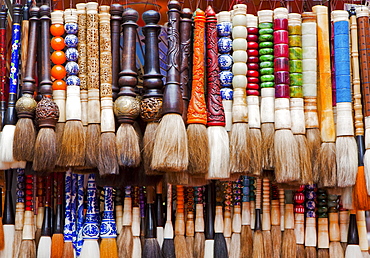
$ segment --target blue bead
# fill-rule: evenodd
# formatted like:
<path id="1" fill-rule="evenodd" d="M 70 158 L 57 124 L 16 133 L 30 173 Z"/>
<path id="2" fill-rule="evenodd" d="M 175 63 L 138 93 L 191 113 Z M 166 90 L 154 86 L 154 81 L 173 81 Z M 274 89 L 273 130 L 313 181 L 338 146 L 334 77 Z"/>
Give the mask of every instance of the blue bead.
<path id="1" fill-rule="evenodd" d="M 64 27 L 65 27 L 65 30 L 67 34 L 77 34 L 78 30 L 78 26 L 77 23 L 66 23 Z"/>
<path id="2" fill-rule="evenodd" d="M 221 37 L 220 39 L 219 37 L 218 44 L 218 51 L 222 54 L 231 52 L 232 48 L 232 40 L 229 38 L 225 37 Z"/>
<path id="3" fill-rule="evenodd" d="M 231 22 L 220 22 L 222 23 L 217 24 L 217 28 L 218 34 L 220 37 L 226 37 L 231 35 L 232 26 Z"/>
<path id="4" fill-rule="evenodd" d="M 221 71 L 219 75 L 219 76 L 221 87 L 231 87 L 232 85 L 233 73 L 230 71 Z"/>
<path id="5" fill-rule="evenodd" d="M 72 61 L 73 62 L 68 62 L 65 67 L 66 70 L 68 75 L 70 76 L 71 75 L 77 75 L 79 70 L 78 64 L 77 63 Z"/>
<path id="6" fill-rule="evenodd" d="M 68 76 L 66 80 L 67 87 L 68 86 L 80 86 L 80 80 L 78 76 L 72 75 L 70 76 Z"/>
<path id="7" fill-rule="evenodd" d="M 65 37 L 65 43 L 68 48 L 76 48 L 78 43 L 78 38 L 77 36 L 73 34 L 70 34 Z"/>
<path id="8" fill-rule="evenodd" d="M 66 57 L 68 61 L 75 61 L 75 63 L 78 59 L 78 52 L 76 48 L 68 48 L 65 53 Z"/>
<path id="9" fill-rule="evenodd" d="M 220 91 L 221 96 L 222 100 L 232 100 L 233 98 L 233 90 L 229 88 L 222 88 Z"/>
<path id="10" fill-rule="evenodd" d="M 231 70 L 233 62 L 232 56 L 228 54 L 223 54 L 218 57 L 218 63 L 221 70 Z"/>

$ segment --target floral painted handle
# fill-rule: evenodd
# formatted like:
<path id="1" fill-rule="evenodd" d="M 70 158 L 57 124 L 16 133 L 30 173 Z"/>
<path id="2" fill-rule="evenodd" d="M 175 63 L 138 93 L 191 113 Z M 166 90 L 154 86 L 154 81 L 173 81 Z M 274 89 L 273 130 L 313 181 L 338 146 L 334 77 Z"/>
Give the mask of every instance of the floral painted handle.
<path id="1" fill-rule="evenodd" d="M 114 219 L 113 206 L 113 188 L 108 186 L 104 186 L 104 212 L 102 222 L 100 228 L 100 237 L 103 238 L 116 238 L 117 236 L 117 231 L 116 224 Z"/>
<path id="2" fill-rule="evenodd" d="M 92 240 L 97 239 L 99 238 L 99 234 L 100 230 L 99 229 L 98 220 L 96 212 L 96 205 L 97 201 L 96 196 L 96 191 L 95 174 L 90 174 L 88 179 L 87 188 L 87 211 L 84 225 L 82 230 L 83 238 Z"/>

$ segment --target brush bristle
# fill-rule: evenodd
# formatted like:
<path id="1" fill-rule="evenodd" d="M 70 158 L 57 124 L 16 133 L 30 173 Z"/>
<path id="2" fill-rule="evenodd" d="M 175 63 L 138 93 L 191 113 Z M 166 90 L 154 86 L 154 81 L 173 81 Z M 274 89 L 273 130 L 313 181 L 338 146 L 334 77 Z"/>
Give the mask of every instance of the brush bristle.
<path id="1" fill-rule="evenodd" d="M 370 210 L 370 198 L 367 193 L 366 184 L 365 180 L 366 182 L 364 171 L 364 167 L 363 166 L 359 167 L 358 166 L 358 171 L 357 176 L 356 183 L 354 187 L 353 202 L 356 209 L 361 210 Z"/>
<path id="2" fill-rule="evenodd" d="M 59 159 L 61 155 L 62 148 L 63 134 L 64 136 L 65 123 L 58 122 L 55 126 L 56 142 L 57 143 L 56 146 L 58 160 L 57 158 L 57 163 L 59 166 Z M 64 166 L 62 165 L 60 165 L 60 166 Z"/>
<path id="3" fill-rule="evenodd" d="M 4 162 L 14 162 L 15 160 L 13 155 L 13 151 L 9 151 L 13 150 L 14 134 L 16 126 L 14 125 L 5 125 L 1 133 L 0 146 L 0 160 Z"/>
<path id="4" fill-rule="evenodd" d="M 137 133 L 132 125 L 123 123 L 119 128 L 116 135 L 116 144 L 118 161 L 119 165 L 127 167 L 135 167 L 139 166 L 141 158 L 140 148 L 139 143 L 139 137 Z"/>
<path id="5" fill-rule="evenodd" d="M 174 240 L 172 239 L 164 239 L 163 245 L 162 248 L 162 254 L 164 258 L 176 258 L 175 251 Z M 159 255 L 158 257 L 160 257 Z"/>
<path id="6" fill-rule="evenodd" d="M 40 239 L 39 243 L 37 247 L 37 257 L 51 257 L 51 249 L 52 241 L 50 236 L 42 236 Z"/>
<path id="7" fill-rule="evenodd" d="M 8 224 L 3 226 L 4 234 L 4 246 L 2 250 L 0 250 L 0 257 L 9 257 L 11 258 L 13 254 L 13 248 L 14 236 L 15 230 L 14 225 L 10 225 Z"/>
<path id="8" fill-rule="evenodd" d="M 317 257 L 320 258 L 329 258 L 329 250 L 328 248 L 322 249 L 324 248 L 319 248 L 317 253 Z"/>
<path id="9" fill-rule="evenodd" d="M 303 244 L 298 244 L 296 245 L 297 251 L 296 249 L 297 255 L 296 257 L 300 257 L 304 258 L 306 254 L 305 252 L 305 248 Z"/>
<path id="10" fill-rule="evenodd" d="M 337 174 L 337 179 L 338 187 L 346 187 L 355 185 L 358 166 L 358 159 L 357 152 L 358 150 L 356 141 L 353 136 L 345 136 L 341 137 L 337 137 L 336 144 L 336 152 Z"/>
<path id="11" fill-rule="evenodd" d="M 100 258 L 118 258 L 118 254 L 117 243 L 116 238 L 103 238 L 100 243 Z"/>
<path id="12" fill-rule="evenodd" d="M 35 150 L 33 164 L 33 168 L 35 171 L 48 172 L 53 170 L 55 166 L 57 160 L 56 139 L 56 135 L 54 129 L 50 128 L 41 128 L 38 133 L 35 144 Z"/>
<path id="13" fill-rule="evenodd" d="M 281 248 L 282 234 L 281 229 L 279 225 L 272 225 L 271 228 L 271 236 L 273 248 L 273 256 L 271 257 L 280 257 L 281 252 Z"/>
<path id="14" fill-rule="evenodd" d="M 36 246 L 34 241 L 32 240 L 22 240 L 21 244 L 18 258 L 32 258 L 36 257 Z"/>
<path id="15" fill-rule="evenodd" d="M 63 234 L 57 233 L 55 235 L 54 233 L 52 237 L 51 248 L 51 258 L 61 258 L 63 254 L 63 248 L 64 238 Z"/>
<path id="16" fill-rule="evenodd" d="M 101 133 L 100 124 L 88 124 L 87 128 L 86 139 L 86 148 L 85 165 L 91 167 L 96 167 L 99 161 L 99 154 L 100 150 L 99 149 L 100 137 Z"/>
<path id="17" fill-rule="evenodd" d="M 274 142 L 274 138 L 275 132 L 274 123 L 262 123 L 261 127 L 262 137 L 262 147 L 263 169 L 267 170 L 271 170 L 274 169 L 275 163 Z"/>
<path id="18" fill-rule="evenodd" d="M 20 230 L 15 230 L 14 240 L 13 245 L 13 258 L 17 258 L 19 256 L 20 248 L 22 240 L 22 231 Z"/>
<path id="19" fill-rule="evenodd" d="M 344 258 L 344 251 L 340 243 L 341 242 L 330 242 L 329 247 L 329 257 L 342 258 Z"/>
<path id="20" fill-rule="evenodd" d="M 364 172 L 366 184 L 367 194 L 370 195 L 369 192 L 370 194 L 370 151 L 366 150 L 368 151 L 365 151 L 365 154 L 363 158 L 364 166 L 365 171 Z"/>
<path id="21" fill-rule="evenodd" d="M 189 253 L 188 252 L 186 240 L 184 235 L 177 235 L 174 237 L 175 253 L 176 257 L 190 257 Z"/>
<path id="22" fill-rule="evenodd" d="M 282 244 L 281 258 L 295 258 L 297 249 L 296 248 L 296 241 L 295 234 L 293 229 L 285 229 L 283 233 Z"/>
<path id="23" fill-rule="evenodd" d="M 145 172 L 148 176 L 149 175 L 161 174 L 161 172 L 152 170 L 150 166 L 153 154 L 153 151 L 156 133 L 159 123 L 155 122 L 151 122 L 147 124 L 144 134 L 143 141 L 143 160 Z"/>
<path id="24" fill-rule="evenodd" d="M 97 240 L 87 240 L 85 239 L 83 244 L 81 252 L 80 257 L 97 258 L 100 258 L 100 250 L 99 245 Z"/>
<path id="25" fill-rule="evenodd" d="M 260 176 L 262 171 L 262 139 L 261 130 L 256 128 L 251 128 L 249 131 L 249 137 L 250 139 L 249 148 L 251 159 L 250 165 L 250 169 L 251 173 L 255 176 Z"/>
<path id="26" fill-rule="evenodd" d="M 301 172 L 301 182 L 304 184 L 312 184 L 313 182 L 313 178 L 311 162 L 310 156 L 311 158 L 310 150 L 308 146 L 308 143 L 305 135 L 294 135 L 294 137 L 297 143 L 299 151 L 300 170 Z"/>
<path id="27" fill-rule="evenodd" d="M 39 241 L 41 237 L 41 228 L 37 228 L 35 232 L 35 243 L 37 247 L 39 245 Z"/>
<path id="28" fill-rule="evenodd" d="M 331 187 L 336 186 L 337 181 L 336 164 L 336 150 L 335 143 L 327 143 L 323 142 L 320 148 L 316 165 L 314 169 L 318 172 L 314 172 L 318 174 L 319 174 L 320 178 L 319 177 L 318 183 L 322 185 L 324 187 Z"/>
<path id="29" fill-rule="evenodd" d="M 168 172 L 165 174 L 165 178 L 166 182 L 167 182 L 174 185 L 188 185 L 189 183 L 189 175 L 187 171 L 183 171 L 185 172 Z"/>
<path id="30" fill-rule="evenodd" d="M 152 169 L 167 172 L 178 172 L 182 171 L 187 170 L 189 158 L 188 151 L 188 142 L 186 130 L 185 125 L 180 114 L 167 114 L 163 116 L 163 117 L 157 129 L 156 138 L 154 145 L 151 166 Z"/>
<path id="31" fill-rule="evenodd" d="M 306 247 L 305 248 L 306 258 L 317 258 L 317 252 L 316 247 L 312 246 L 308 246 Z"/>
<path id="32" fill-rule="evenodd" d="M 252 250 L 253 244 L 253 239 L 251 227 L 248 225 L 242 225 L 241 236 L 241 243 L 243 243 L 241 246 L 241 254 L 245 257 L 251 257 L 253 249 Z"/>
<path id="33" fill-rule="evenodd" d="M 140 237 L 133 237 L 133 250 L 132 257 L 142 257 L 142 247 Z"/>
<path id="34" fill-rule="evenodd" d="M 74 256 L 73 243 L 71 242 L 64 242 L 63 249 L 63 256 L 61 257 L 66 258 L 74 258 Z"/>
<path id="35" fill-rule="evenodd" d="M 291 131 L 291 130 L 282 129 L 275 132 L 274 142 L 275 158 L 275 173 L 276 181 L 280 183 L 285 183 L 292 182 L 300 180 L 299 151 L 297 143 Z"/>
<path id="36" fill-rule="evenodd" d="M 225 238 L 223 234 L 224 233 L 215 233 L 214 240 L 214 251 L 215 257 L 223 258 L 228 257 L 228 252 L 226 243 Z"/>
<path id="37" fill-rule="evenodd" d="M 210 164 L 206 178 L 209 179 L 224 179 L 229 178 L 230 174 L 229 163 L 230 156 L 229 147 L 229 140 L 228 135 L 225 128 L 220 126 L 209 126 L 207 130 L 209 145 L 210 155 Z"/>
<path id="38" fill-rule="evenodd" d="M 68 166 L 68 167 L 73 166 L 83 166 L 85 163 L 85 136 L 83 126 L 81 121 L 67 121 L 64 127 L 64 131 L 61 143 L 61 147 L 60 154 L 58 160 L 58 165 L 63 167 Z M 57 123 L 60 124 L 65 124 L 63 123 Z"/>
<path id="39" fill-rule="evenodd" d="M 253 250 L 252 257 L 255 258 L 263 258 L 265 257 L 264 250 L 264 241 L 263 236 L 261 230 L 254 232 L 253 239 Z"/>
<path id="40" fill-rule="evenodd" d="M 208 169 L 210 160 L 210 156 L 208 142 L 208 138 L 206 126 L 202 124 L 189 124 L 187 130 L 188 143 L 189 155 L 189 165 L 188 170 L 190 174 L 205 174 Z"/>
<path id="41" fill-rule="evenodd" d="M 154 258 L 161 257 L 161 251 L 157 240 L 155 239 L 157 238 L 147 238 L 149 239 L 145 239 L 144 245 L 142 253 L 142 257 L 145 258 Z M 186 250 L 186 247 L 185 248 Z"/>
<path id="42" fill-rule="evenodd" d="M 307 128 L 306 133 L 307 143 L 311 156 L 311 167 L 314 168 L 314 165 L 318 159 L 319 152 L 321 145 L 321 137 L 320 130 L 317 128 Z M 313 175 L 313 180 L 315 184 L 319 179 L 319 174 L 317 170 L 313 169 L 312 171 Z"/>
<path id="43" fill-rule="evenodd" d="M 263 230 L 262 232 L 264 244 L 264 253 L 265 257 L 273 257 L 273 251 L 272 236 L 270 231 L 268 230 Z"/>
<path id="44" fill-rule="evenodd" d="M 205 239 L 205 236 L 203 232 L 197 232 L 195 233 L 194 248 L 194 258 L 204 258 Z"/>
<path id="45" fill-rule="evenodd" d="M 116 137 L 114 133 L 112 132 L 105 132 L 101 134 L 100 143 L 100 151 L 98 167 L 100 176 L 101 175 L 117 175 L 119 172 L 116 149 Z"/>
<path id="46" fill-rule="evenodd" d="M 242 173 L 250 170 L 251 156 L 250 148 L 249 131 L 249 127 L 247 123 L 234 123 L 232 126 L 230 138 L 230 171 L 233 173 Z"/>
<path id="47" fill-rule="evenodd" d="M 229 252 L 229 258 L 238 258 L 242 257 L 241 254 L 241 247 L 240 234 L 238 233 L 233 233 L 232 236 L 231 240 L 231 244 Z"/>
<path id="48" fill-rule="evenodd" d="M 20 160 L 33 161 L 34 153 L 34 149 L 36 137 L 36 132 L 34 124 L 32 119 L 26 118 L 20 118 L 17 123 L 14 134 L 13 155 L 15 160 Z"/>
<path id="49" fill-rule="evenodd" d="M 341 245 L 344 251 L 345 250 L 347 249 L 347 242 L 341 242 Z"/>
<path id="50" fill-rule="evenodd" d="M 370 257 L 370 253 L 369 255 L 368 251 L 362 251 L 362 258 L 369 258 Z"/>
<path id="51" fill-rule="evenodd" d="M 131 226 L 123 226 L 121 232 L 121 233 L 118 237 L 117 242 L 119 257 L 122 258 L 129 258 L 132 256 L 133 244 L 133 238 L 132 233 Z"/>
<path id="52" fill-rule="evenodd" d="M 194 236 L 187 236 L 186 238 L 186 242 L 187 250 L 189 257 L 192 258 L 194 257 Z"/>

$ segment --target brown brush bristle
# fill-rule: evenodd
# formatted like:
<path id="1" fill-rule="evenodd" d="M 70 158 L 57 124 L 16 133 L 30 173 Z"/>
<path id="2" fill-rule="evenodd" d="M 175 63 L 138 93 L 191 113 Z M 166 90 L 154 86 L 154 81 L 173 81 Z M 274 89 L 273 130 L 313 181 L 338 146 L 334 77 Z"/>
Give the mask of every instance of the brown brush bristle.
<path id="1" fill-rule="evenodd" d="M 370 198 L 367 194 L 366 184 L 364 171 L 364 167 L 363 166 L 359 167 L 358 166 L 358 171 L 357 176 L 356 183 L 354 187 L 353 202 L 356 209 L 361 210 L 370 210 Z"/>
<path id="2" fill-rule="evenodd" d="M 231 245 L 229 249 L 229 258 L 238 258 L 242 257 L 241 252 L 241 244 L 242 244 L 240 240 L 240 234 L 238 233 L 233 233 L 231 240 Z"/>
<path id="3" fill-rule="evenodd" d="M 60 153 L 57 164 L 64 167 L 77 166 L 83 166 L 85 163 L 85 136 L 82 123 L 81 121 L 66 121 L 64 128 L 64 132 L 61 143 L 61 148 Z M 61 122 L 57 124 L 62 124 Z"/>
<path id="4" fill-rule="evenodd" d="M 344 251 L 340 243 L 341 242 L 330 242 L 329 247 L 329 257 L 342 258 L 344 258 Z"/>
<path id="5" fill-rule="evenodd" d="M 188 154 L 188 143 L 186 131 L 184 123 L 180 114 L 167 114 L 163 116 L 163 117 L 158 127 L 156 135 L 156 140 L 154 144 L 153 152 L 153 156 L 151 164 L 151 169 L 167 172 L 179 172 L 187 170 L 189 157 Z"/>
<path id="6" fill-rule="evenodd" d="M 33 161 L 36 136 L 36 130 L 32 119 L 26 118 L 22 118 L 18 120 L 15 130 L 13 148 L 13 155 L 15 160 L 20 160 Z"/>
<path id="7" fill-rule="evenodd" d="M 262 123 L 261 125 L 262 141 L 262 149 L 263 169 L 267 170 L 271 170 L 274 168 L 275 164 L 274 142 L 274 136 L 275 132 L 274 123 Z"/>
<path id="8" fill-rule="evenodd" d="M 119 172 L 116 150 L 116 137 L 114 133 L 112 132 L 105 132 L 101 134 L 100 143 L 100 151 L 98 167 L 100 176 L 101 175 L 117 175 Z"/>
<path id="9" fill-rule="evenodd" d="M 273 248 L 273 256 L 271 257 L 280 257 L 281 251 L 281 246 L 282 236 L 281 229 L 280 225 L 272 225 L 271 228 L 271 236 Z"/>
<path id="10" fill-rule="evenodd" d="M 317 258 L 317 252 L 316 247 L 312 246 L 307 246 L 306 248 L 305 246 L 306 258 Z"/>
<path id="11" fill-rule="evenodd" d="M 147 175 L 151 175 L 162 174 L 161 172 L 152 170 L 150 166 L 153 154 L 153 150 L 154 146 L 156 131 L 158 127 L 159 123 L 155 122 L 151 122 L 147 124 L 144 134 L 143 141 L 143 160 L 145 172 Z"/>
<path id="12" fill-rule="evenodd" d="M 139 137 L 133 126 L 125 123 L 120 125 L 116 135 L 116 144 L 118 161 L 119 165 L 127 167 L 135 167 L 139 166 L 141 158 L 140 148 L 139 143 Z"/>
<path id="13" fill-rule="evenodd" d="M 36 246 L 38 246 L 40 238 L 41 238 L 41 228 L 37 228 L 35 234 L 35 242 Z"/>
<path id="14" fill-rule="evenodd" d="M 296 245 L 297 251 L 296 249 L 297 255 L 296 257 L 305 258 L 306 258 L 305 248 L 303 244 L 298 244 Z"/>
<path id="15" fill-rule="evenodd" d="M 51 258 L 61 258 L 63 254 L 64 238 L 63 234 L 59 233 L 55 234 L 54 233 L 52 237 L 51 252 Z"/>
<path id="16" fill-rule="evenodd" d="M 264 250 L 264 241 L 263 236 L 261 231 L 255 231 L 253 237 L 253 250 L 252 257 L 255 258 L 263 258 L 265 257 Z"/>
<path id="17" fill-rule="evenodd" d="M 358 158 L 357 154 L 358 150 L 356 141 L 353 136 L 344 136 L 342 137 L 337 137 L 335 145 L 336 147 L 336 152 L 337 174 L 337 183 L 338 187 L 347 187 L 355 185 L 358 166 Z"/>
<path id="18" fill-rule="evenodd" d="M 175 251 L 176 257 L 189 257 L 189 255 L 187 247 L 186 240 L 184 235 L 176 235 L 174 238 Z"/>
<path id="19" fill-rule="evenodd" d="M 121 232 L 121 233 L 118 237 L 117 242 L 119 257 L 122 258 L 129 258 L 132 256 L 133 244 L 133 238 L 131 228 L 131 226 L 123 226 Z"/>
<path id="20" fill-rule="evenodd" d="M 55 126 L 56 141 L 57 143 L 56 147 L 57 151 L 57 157 L 60 157 L 62 149 L 62 144 L 64 132 L 65 127 L 65 123 L 58 122 Z M 57 162 L 58 164 L 58 159 Z"/>
<path id="21" fill-rule="evenodd" d="M 295 258 L 296 256 L 297 249 L 296 248 L 296 241 L 295 234 L 293 229 L 285 229 L 283 233 L 282 244 L 281 258 Z"/>
<path id="22" fill-rule="evenodd" d="M 317 258 L 329 258 L 329 250 L 328 248 L 322 249 L 324 248 L 319 248 L 317 254 Z"/>
<path id="23" fill-rule="evenodd" d="M 241 243 L 243 243 L 241 246 L 241 255 L 244 257 L 251 257 L 253 250 L 253 240 L 252 231 L 249 225 L 242 225 L 241 238 Z"/>
<path id="24" fill-rule="evenodd" d="M 341 247 L 342 245 L 343 250 L 346 250 L 347 246 L 347 242 L 341 242 Z"/>
<path id="25" fill-rule="evenodd" d="M 96 167 L 98 163 L 99 159 L 99 147 L 101 131 L 100 128 L 100 124 L 88 124 L 87 128 L 86 139 L 86 154 L 85 158 L 86 158 L 85 162 L 86 166 L 92 167 Z"/>
<path id="26" fill-rule="evenodd" d="M 13 258 L 18 258 L 20 250 L 20 248 L 22 240 L 22 231 L 20 230 L 15 230 L 14 240 L 13 247 Z"/>
<path id="27" fill-rule="evenodd" d="M 313 178 L 311 162 L 310 156 L 311 158 L 310 150 L 308 146 L 308 143 L 305 135 L 294 135 L 294 137 L 298 145 L 299 153 L 300 168 L 301 174 L 301 182 L 304 184 L 312 184 L 313 182 Z"/>
<path id="28" fill-rule="evenodd" d="M 38 133 L 35 144 L 33 164 L 33 169 L 36 171 L 51 171 L 54 169 L 57 159 L 57 154 L 56 145 L 57 145 L 55 132 L 53 128 L 41 128 Z"/>
<path id="29" fill-rule="evenodd" d="M 193 258 L 194 256 L 194 236 L 187 236 L 186 238 L 186 242 L 187 250 L 189 257 Z"/>
<path id="30" fill-rule="evenodd" d="M 273 248 L 271 232 L 268 230 L 264 230 L 262 231 L 264 246 L 264 253 L 265 257 L 273 257 Z"/>
<path id="31" fill-rule="evenodd" d="M 165 178 L 166 182 L 175 185 L 188 185 L 189 183 L 189 175 L 187 171 L 183 172 L 168 172 L 165 174 Z"/>
<path id="32" fill-rule="evenodd" d="M 36 246 L 34 241 L 32 240 L 22 240 L 22 241 L 18 258 L 35 258 L 36 256 Z"/>
<path id="33" fill-rule="evenodd" d="M 207 184 L 208 182 L 203 175 L 203 177 L 201 177 L 193 176 L 189 175 L 188 180 L 188 185 L 193 186 L 203 186 Z"/>
<path id="34" fill-rule="evenodd" d="M 197 232 L 195 233 L 194 248 L 194 258 L 204 258 L 205 239 L 205 236 L 203 232 Z"/>
<path id="35" fill-rule="evenodd" d="M 66 258 L 74 258 L 74 253 L 73 246 L 72 242 L 64 242 L 63 249 L 63 256 L 61 257 Z"/>
<path id="36" fill-rule="evenodd" d="M 134 129 L 137 134 L 139 138 L 139 147 L 141 151 L 143 148 L 143 134 L 140 126 L 138 122 L 136 121 L 134 121 L 133 125 Z"/>
<path id="37" fill-rule="evenodd" d="M 189 165 L 188 170 L 190 174 L 205 174 L 209 167 L 210 155 L 209 150 L 207 130 L 205 125 L 201 124 L 189 124 L 187 130 L 188 145 L 189 153 Z"/>
<path id="38" fill-rule="evenodd" d="M 116 238 L 103 238 L 100 243 L 100 258 L 118 258 L 118 252 Z"/>
<path id="39" fill-rule="evenodd" d="M 315 164 L 318 158 L 319 152 L 321 145 L 321 139 L 320 130 L 317 128 L 307 128 L 306 131 L 306 135 L 308 147 L 310 151 L 311 157 L 311 167 L 314 168 L 314 164 Z M 313 180 L 315 184 L 319 179 L 319 174 L 317 170 L 313 169 L 312 171 L 313 175 Z"/>
<path id="40" fill-rule="evenodd" d="M 291 131 L 291 130 L 282 129 L 276 131 L 274 139 L 275 161 L 275 175 L 277 183 L 285 183 L 295 181 L 300 181 L 299 152 L 297 143 Z"/>
<path id="41" fill-rule="evenodd" d="M 249 131 L 249 135 L 250 140 L 249 149 L 251 157 L 250 169 L 252 174 L 255 176 L 260 176 L 262 171 L 262 139 L 261 130 L 256 128 L 251 128 Z"/>
<path id="42" fill-rule="evenodd" d="M 230 171 L 233 173 L 243 173 L 250 170 L 251 158 L 251 153 L 249 150 L 251 149 L 250 144 L 250 139 L 247 139 L 250 137 L 249 132 L 249 127 L 247 123 L 234 123 L 232 126 L 230 138 Z"/>
<path id="43" fill-rule="evenodd" d="M 319 151 L 319 153 L 316 165 L 314 169 L 317 170 L 315 173 L 319 174 L 320 178 L 319 177 L 318 183 L 323 187 L 331 187 L 336 186 L 337 181 L 336 162 L 336 154 L 335 143 L 327 143 L 323 142 Z"/>

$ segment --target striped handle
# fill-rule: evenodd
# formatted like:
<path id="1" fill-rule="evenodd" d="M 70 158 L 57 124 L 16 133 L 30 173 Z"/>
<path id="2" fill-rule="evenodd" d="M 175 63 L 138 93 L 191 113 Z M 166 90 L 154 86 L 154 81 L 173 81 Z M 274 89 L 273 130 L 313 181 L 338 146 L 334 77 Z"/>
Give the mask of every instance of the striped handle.
<path id="1" fill-rule="evenodd" d="M 64 241 L 68 242 L 72 241 L 72 229 L 71 210 L 71 203 L 72 183 L 72 179 L 71 170 L 68 170 L 65 175 L 65 214 L 64 233 Z"/>
<path id="2" fill-rule="evenodd" d="M 85 220 L 85 222 L 82 229 L 83 238 L 92 240 L 94 239 L 98 239 L 99 237 L 100 230 L 99 229 L 96 203 L 97 205 L 96 192 L 97 192 L 95 180 L 95 174 L 89 174 L 87 185 L 87 210 Z"/>
<path id="3" fill-rule="evenodd" d="M 104 186 L 104 212 L 102 222 L 100 228 L 100 234 L 101 238 L 115 238 L 117 235 L 116 225 L 115 223 L 113 209 L 113 188 L 108 186 Z"/>

